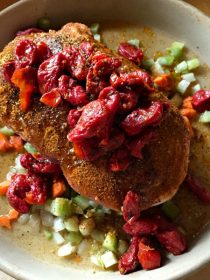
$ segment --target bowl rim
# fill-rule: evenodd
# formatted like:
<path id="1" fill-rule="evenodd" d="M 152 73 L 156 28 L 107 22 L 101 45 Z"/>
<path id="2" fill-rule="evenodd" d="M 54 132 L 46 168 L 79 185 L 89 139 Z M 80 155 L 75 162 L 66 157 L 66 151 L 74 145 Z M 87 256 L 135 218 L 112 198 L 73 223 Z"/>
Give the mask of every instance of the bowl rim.
<path id="1" fill-rule="evenodd" d="M 210 260 L 210 253 L 206 255 L 201 259 L 198 259 L 198 262 L 194 266 L 190 268 L 190 267 L 185 268 L 185 270 L 177 272 L 176 276 L 172 276 L 169 280 L 176 280 L 181 278 L 182 277 L 189 276 L 193 274 L 197 271 L 198 271 L 208 264 Z M 204 21 L 208 23 L 210 27 L 210 17 L 196 7 L 191 4 L 186 2 L 183 0 L 167 0 L 167 2 L 169 2 L 174 5 L 180 6 L 182 8 L 187 10 L 187 12 L 195 14 Z M 1 270 L 12 277 L 16 278 L 14 279 L 29 280 L 23 270 L 21 274 L 21 275 L 16 273 L 15 268 L 6 261 L 4 263 L 0 262 L 0 270 Z M 0 17 L 4 16 L 9 12 L 17 8 L 18 7 L 24 6 L 25 3 L 34 2 L 34 0 L 19 0 L 19 1 L 12 4 L 0 11 Z M 210 232 L 210 226 L 209 226 L 201 233 L 204 234 L 206 230 Z M 0 258 L 1 260 L 1 255 Z"/>

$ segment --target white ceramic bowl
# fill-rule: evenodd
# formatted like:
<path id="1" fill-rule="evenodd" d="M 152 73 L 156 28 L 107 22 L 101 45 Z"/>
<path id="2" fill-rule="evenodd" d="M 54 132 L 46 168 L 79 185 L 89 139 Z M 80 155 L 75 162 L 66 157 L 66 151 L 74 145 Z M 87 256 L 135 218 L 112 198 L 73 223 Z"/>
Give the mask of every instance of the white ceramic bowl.
<path id="1" fill-rule="evenodd" d="M 171 34 L 178 40 L 184 41 L 192 50 L 199 46 L 199 51 L 202 58 L 210 65 L 210 19 L 194 8 L 189 5 L 177 0 L 105 0 L 107 1 L 94 0 L 23 0 L 12 6 L 0 13 L 0 48 L 2 48 L 12 37 L 16 30 L 33 25 L 39 17 L 46 15 L 53 19 L 55 23 L 61 25 L 69 21 L 90 22 L 97 22 L 103 20 L 122 20 L 152 26 Z M 72 268 L 64 268 L 57 266 L 40 262 L 34 259 L 25 252 L 21 251 L 18 247 L 14 247 L 4 234 L 0 234 L 0 268 L 10 274 L 19 279 L 36 280 L 48 279 L 53 280 L 65 279 L 92 280 L 110 280 L 127 279 L 156 280 L 177 279 L 194 271 L 210 260 L 210 240 L 210 228 L 205 231 L 199 238 L 194 245 L 187 253 L 177 257 L 170 257 L 167 263 L 161 268 L 149 272 L 141 271 L 125 276 L 120 276 L 118 272 L 98 272 L 94 274 L 90 271 L 77 270 Z"/>

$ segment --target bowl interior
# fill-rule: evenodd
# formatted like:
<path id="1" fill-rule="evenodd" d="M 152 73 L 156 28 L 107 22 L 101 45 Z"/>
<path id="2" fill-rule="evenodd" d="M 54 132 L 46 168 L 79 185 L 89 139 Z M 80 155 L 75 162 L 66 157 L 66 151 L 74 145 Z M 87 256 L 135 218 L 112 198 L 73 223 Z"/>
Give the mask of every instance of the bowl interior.
<path id="1" fill-rule="evenodd" d="M 176 0 L 114 0 L 106 0 L 104 3 L 99 0 L 35 0 L 23 0 L 0 13 L 0 30 L 1 36 L 0 45 L 0 49 L 13 38 L 13 35 L 16 31 L 26 27 L 33 26 L 37 19 L 43 16 L 49 16 L 53 21 L 54 26 L 60 26 L 65 23 L 71 21 L 76 21 L 86 23 L 90 22 L 113 21 L 125 21 L 149 26 L 162 31 L 177 40 L 184 41 L 193 51 L 198 52 L 205 62 L 210 65 L 209 47 L 210 43 L 210 20 L 195 9 L 188 5 Z M 0 268 L 6 271 L 19 279 L 35 280 L 46 279 L 56 280 L 61 278 L 64 280 L 74 276 L 78 279 L 98 279 L 102 280 L 109 279 L 122 279 L 119 273 L 105 272 L 97 272 L 77 270 L 73 268 L 64 268 L 50 264 L 46 264 L 35 259 L 20 249 L 7 238 L 5 232 L 0 231 L 0 245 L 1 249 L 0 258 Z M 146 272 L 142 271 L 125 276 L 126 279 L 131 279 L 154 280 L 159 279 L 163 280 L 170 279 L 176 279 L 190 272 L 210 260 L 210 252 L 206 250 L 210 245 L 210 232 L 208 227 L 191 250 L 187 253 L 178 257 L 170 257 L 166 264 L 162 268 Z"/>

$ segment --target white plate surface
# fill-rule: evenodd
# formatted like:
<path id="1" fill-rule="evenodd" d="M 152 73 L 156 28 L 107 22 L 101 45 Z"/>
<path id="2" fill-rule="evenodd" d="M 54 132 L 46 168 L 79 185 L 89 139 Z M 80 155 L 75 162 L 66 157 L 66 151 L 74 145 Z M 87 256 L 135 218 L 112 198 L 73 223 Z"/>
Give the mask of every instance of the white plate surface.
<path id="1" fill-rule="evenodd" d="M 23 0 L 12 6 L 0 13 L 0 50 L 11 39 L 16 30 L 33 25 L 37 18 L 46 15 L 54 19 L 55 23 L 60 25 L 69 21 L 90 22 L 95 22 L 103 20 L 121 20 L 152 26 L 171 34 L 178 40 L 184 41 L 193 51 L 199 46 L 199 52 L 203 60 L 210 66 L 210 19 L 194 8 L 187 4 L 177 0 L 107 0 L 105 1 L 97 0 Z M 36 260 L 11 243 L 4 234 L 0 233 L 0 268 L 18 279 L 35 280 L 60 280 L 74 279 L 81 280 L 116 280 L 121 279 L 162 280 L 177 279 L 194 271 L 209 261 L 210 261 L 210 228 L 205 231 L 199 238 L 188 252 L 183 255 L 176 257 L 171 257 L 163 267 L 152 271 L 141 271 L 124 276 L 120 276 L 118 272 L 98 272 L 94 274 L 90 271 L 63 268 L 58 266 L 43 263 Z"/>

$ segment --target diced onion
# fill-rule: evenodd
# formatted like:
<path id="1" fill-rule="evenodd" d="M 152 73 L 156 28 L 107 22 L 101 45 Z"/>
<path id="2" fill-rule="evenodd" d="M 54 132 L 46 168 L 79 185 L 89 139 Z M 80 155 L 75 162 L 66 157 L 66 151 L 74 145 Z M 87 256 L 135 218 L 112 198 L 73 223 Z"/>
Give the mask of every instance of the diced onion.
<path id="1" fill-rule="evenodd" d="M 201 114 L 199 118 L 199 122 L 204 123 L 209 123 L 210 121 L 210 111 L 205 111 L 205 112 Z"/>
<path id="2" fill-rule="evenodd" d="M 137 47 L 137 49 L 140 45 L 140 40 L 138 39 L 131 39 L 127 41 L 128 43 L 132 45 Z"/>
<path id="3" fill-rule="evenodd" d="M 58 217 L 59 218 L 55 218 L 54 221 L 54 223 L 53 228 L 55 232 L 59 232 L 65 229 L 64 220 L 63 219 Z"/>
<path id="4" fill-rule="evenodd" d="M 70 243 L 66 243 L 68 244 L 65 244 L 59 248 L 57 254 L 59 257 L 63 257 L 68 256 L 76 252 L 77 248 L 76 246 L 72 246 Z"/>
<path id="5" fill-rule="evenodd" d="M 118 261 L 114 253 L 110 251 L 105 252 L 102 256 L 101 254 L 101 259 L 106 269 L 107 268 L 108 268 L 118 263 Z"/>
<path id="6" fill-rule="evenodd" d="M 89 252 L 91 246 L 90 242 L 86 239 L 84 239 L 80 244 L 78 247 L 77 254 L 78 252 L 78 255 L 82 256 L 87 252 Z"/>
<path id="7" fill-rule="evenodd" d="M 101 41 L 101 35 L 99 34 L 94 34 L 94 39 L 99 42 Z"/>
<path id="8" fill-rule="evenodd" d="M 35 233 L 35 234 L 39 232 L 40 230 L 41 225 L 40 216 L 37 214 L 35 213 L 30 215 L 29 224 L 31 228 L 31 233 Z"/>
<path id="9" fill-rule="evenodd" d="M 163 68 L 159 62 L 157 60 L 151 67 L 152 74 L 155 76 L 158 76 L 165 73 L 165 72 Z"/>
<path id="10" fill-rule="evenodd" d="M 58 232 L 53 232 L 53 239 L 56 244 L 60 245 L 64 243 L 65 241 L 62 235 Z"/>
<path id="11" fill-rule="evenodd" d="M 118 245 L 118 251 L 120 255 L 122 255 L 127 251 L 128 247 L 128 243 L 124 240 L 119 240 Z"/>
<path id="12" fill-rule="evenodd" d="M 17 220 L 19 224 L 23 225 L 28 223 L 30 216 L 29 214 L 21 214 L 18 219 L 19 220 Z"/>
<path id="13" fill-rule="evenodd" d="M 104 268 L 104 265 L 101 259 L 101 256 L 99 255 L 92 255 L 90 258 L 90 260 L 93 264 L 97 266 L 97 267 Z"/>
<path id="14" fill-rule="evenodd" d="M 196 81 L 196 79 L 194 73 L 189 73 L 185 74 L 181 76 L 183 80 L 185 80 L 191 83 L 192 82 Z"/>
<path id="15" fill-rule="evenodd" d="M 190 84 L 191 83 L 185 80 L 183 80 L 179 82 L 177 86 L 177 91 L 182 94 L 184 94 L 188 88 Z"/>
<path id="16" fill-rule="evenodd" d="M 96 229 L 91 233 L 91 236 L 94 240 L 99 242 L 102 243 L 104 242 L 105 234 L 103 232 Z"/>
<path id="17" fill-rule="evenodd" d="M 23 167 L 20 162 L 20 157 L 21 159 L 22 154 L 19 154 L 15 159 L 15 168 L 23 168 Z"/>
<path id="18" fill-rule="evenodd" d="M 54 218 L 52 214 L 44 210 L 41 210 L 40 212 L 41 222 L 42 220 L 42 225 L 48 227 L 52 227 L 54 224 Z"/>

